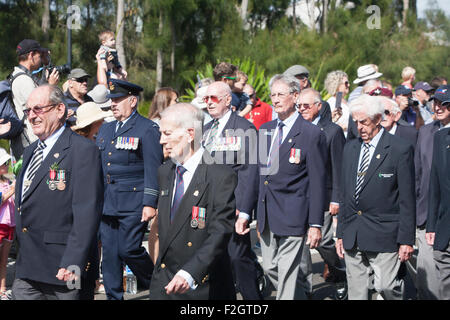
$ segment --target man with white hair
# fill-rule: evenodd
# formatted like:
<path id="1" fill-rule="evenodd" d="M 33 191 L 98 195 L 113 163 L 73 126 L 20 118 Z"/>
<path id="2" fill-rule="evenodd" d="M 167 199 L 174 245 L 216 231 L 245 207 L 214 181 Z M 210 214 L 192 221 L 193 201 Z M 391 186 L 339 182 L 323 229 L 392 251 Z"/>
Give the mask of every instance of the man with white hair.
<path id="1" fill-rule="evenodd" d="M 384 114 L 382 118 L 381 125 L 390 133 L 397 136 L 402 138 L 409 142 L 415 147 L 417 141 L 418 131 L 412 126 L 408 125 L 402 125 L 399 123 L 402 113 L 401 109 L 395 101 L 386 97 L 378 97 L 384 106 Z"/>
<path id="2" fill-rule="evenodd" d="M 350 103 L 350 113 L 356 123 L 361 139 L 353 139 L 344 146 L 341 187 L 342 199 L 338 221 L 336 249 L 341 258 L 345 257 L 348 286 L 348 296 L 350 300 L 368 300 L 369 266 L 375 271 L 374 289 L 385 299 L 403 300 L 404 282 L 398 275 L 401 263 L 408 260 L 414 251 L 413 247 L 415 240 L 415 203 L 413 146 L 401 139 L 388 133 L 381 124 L 384 107 L 379 99 L 364 94 Z"/>
<path id="3" fill-rule="evenodd" d="M 183 299 L 206 300 L 211 299 L 234 300 L 236 297 L 229 258 L 227 254 L 227 246 L 234 227 L 236 204 L 234 193 L 238 178 L 231 168 L 225 165 L 214 164 L 209 154 L 201 147 L 203 112 L 190 104 L 177 104 L 169 107 L 162 112 L 160 121 L 161 143 L 168 152 L 171 159 L 158 169 L 158 182 L 160 189 L 158 204 L 158 224 L 160 247 L 152 278 L 150 290 L 150 299 Z"/>

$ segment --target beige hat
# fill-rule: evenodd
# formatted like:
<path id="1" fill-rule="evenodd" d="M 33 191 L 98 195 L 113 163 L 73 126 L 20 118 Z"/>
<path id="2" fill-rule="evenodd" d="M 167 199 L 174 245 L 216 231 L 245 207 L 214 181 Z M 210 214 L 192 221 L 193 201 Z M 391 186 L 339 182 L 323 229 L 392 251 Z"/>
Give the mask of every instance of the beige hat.
<path id="1" fill-rule="evenodd" d="M 383 74 L 377 71 L 377 69 L 371 64 L 367 65 L 365 65 L 358 68 L 357 71 L 358 78 L 353 81 L 354 84 L 357 84 L 363 82 L 367 80 L 376 79 L 382 76 Z"/>
<path id="2" fill-rule="evenodd" d="M 82 129 L 83 128 L 99 120 L 102 120 L 113 115 L 112 111 L 102 111 L 100 107 L 94 102 L 86 102 L 78 107 L 76 111 L 76 124 L 70 128 L 74 130 Z"/>
<path id="3" fill-rule="evenodd" d="M 4 148 L 0 148 L 0 166 L 7 162 L 7 161 L 11 159 L 10 153 L 9 155 L 8 153 Z"/>

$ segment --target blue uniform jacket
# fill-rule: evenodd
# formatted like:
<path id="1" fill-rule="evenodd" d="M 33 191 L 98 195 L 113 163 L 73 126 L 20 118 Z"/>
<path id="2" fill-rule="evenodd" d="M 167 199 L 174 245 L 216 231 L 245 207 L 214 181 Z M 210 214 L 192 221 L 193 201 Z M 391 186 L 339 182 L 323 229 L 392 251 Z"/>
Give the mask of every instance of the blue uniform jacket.
<path id="1" fill-rule="evenodd" d="M 162 163 L 163 157 L 162 147 L 159 142 L 160 136 L 158 125 L 135 112 L 116 134 L 116 120 L 102 125 L 97 136 L 96 143 L 101 153 L 104 183 L 105 187 L 103 214 L 115 216 L 142 214 L 143 206 L 157 207 L 158 194 L 157 169 Z M 131 148 L 134 141 L 135 149 Z"/>

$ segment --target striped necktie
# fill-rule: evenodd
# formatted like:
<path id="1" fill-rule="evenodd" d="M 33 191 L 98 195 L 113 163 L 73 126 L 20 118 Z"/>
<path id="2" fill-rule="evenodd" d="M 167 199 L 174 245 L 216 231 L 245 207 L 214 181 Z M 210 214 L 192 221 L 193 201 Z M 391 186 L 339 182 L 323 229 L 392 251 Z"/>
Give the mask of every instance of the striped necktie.
<path id="1" fill-rule="evenodd" d="M 219 121 L 218 119 L 215 119 L 212 124 L 208 138 L 205 142 L 204 144 L 204 148 L 207 148 L 214 140 L 215 136 L 216 136 L 218 131 Z"/>
<path id="2" fill-rule="evenodd" d="M 22 195 L 22 199 L 24 198 L 23 197 L 29 189 L 30 186 L 33 179 L 43 160 L 43 151 L 46 147 L 45 143 L 41 141 L 40 140 L 37 147 L 34 151 L 34 153 L 30 162 L 29 169 L 26 178 L 26 183 L 24 186 L 24 190 Z"/>
<path id="3" fill-rule="evenodd" d="M 364 181 L 364 178 L 368 169 L 369 165 L 369 149 L 370 145 L 368 143 L 364 143 L 363 155 L 361 161 L 357 175 L 357 180 L 354 197 L 356 201 L 357 204 L 359 202 L 358 201 L 361 190 L 362 185 Z"/>
<path id="4" fill-rule="evenodd" d="M 177 208 L 181 201 L 184 194 L 184 185 L 183 176 L 186 171 L 186 170 L 182 165 L 176 167 L 176 184 L 173 201 L 170 213 L 171 221 L 173 221 Z"/>
<path id="5" fill-rule="evenodd" d="M 269 156 L 267 166 L 270 167 L 274 159 L 278 154 L 278 152 L 283 140 L 283 132 L 282 128 L 285 126 L 283 122 L 281 121 L 279 121 L 277 127 L 278 127 L 277 136 L 274 140 L 275 140 L 272 144 L 272 145 Z"/>

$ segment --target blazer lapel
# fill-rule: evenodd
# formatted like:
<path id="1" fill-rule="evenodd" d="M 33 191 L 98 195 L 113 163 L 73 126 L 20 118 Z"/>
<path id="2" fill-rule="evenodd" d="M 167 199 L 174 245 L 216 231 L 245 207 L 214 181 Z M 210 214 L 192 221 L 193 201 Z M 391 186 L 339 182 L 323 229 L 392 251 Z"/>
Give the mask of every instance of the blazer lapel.
<path id="1" fill-rule="evenodd" d="M 371 160 L 365 177 L 363 183 L 361 187 L 361 193 L 375 172 L 382 163 L 387 155 L 389 151 L 390 144 L 389 143 L 389 139 L 388 132 L 384 131 L 380 139 L 374 152 Z"/>
<path id="2" fill-rule="evenodd" d="M 16 198 L 16 203 L 18 200 L 18 204 L 20 204 L 22 196 L 22 189 L 25 171 L 29 164 L 31 160 L 33 153 L 37 146 L 38 142 L 39 141 L 36 141 L 24 150 L 22 169 L 20 171 L 19 178 L 17 182 L 15 200 Z"/>
<path id="3" fill-rule="evenodd" d="M 65 129 L 54 145 L 41 164 L 34 177 L 30 186 L 30 187 L 22 201 L 23 202 L 28 198 L 40 183 L 42 179 L 46 176 L 49 171 L 50 166 L 54 163 L 59 164 L 65 157 L 67 153 L 67 150 L 70 146 L 70 136 L 72 132 L 70 128 L 65 128 Z"/>
<path id="4" fill-rule="evenodd" d="M 301 133 L 302 125 L 302 121 L 306 121 L 299 115 L 297 119 L 286 137 L 280 147 L 279 154 L 280 159 L 282 159 L 285 154 L 289 154 L 288 155 L 289 158 L 291 148 L 295 145 L 295 139 L 293 139 Z"/>
<path id="5" fill-rule="evenodd" d="M 120 128 L 117 131 L 117 133 L 115 130 L 117 122 L 117 119 L 114 126 L 113 127 L 115 132 L 113 137 L 115 138 L 122 135 L 129 130 L 134 127 L 138 116 L 137 111 L 136 111 L 134 115 Z"/>

